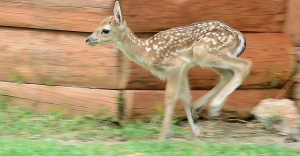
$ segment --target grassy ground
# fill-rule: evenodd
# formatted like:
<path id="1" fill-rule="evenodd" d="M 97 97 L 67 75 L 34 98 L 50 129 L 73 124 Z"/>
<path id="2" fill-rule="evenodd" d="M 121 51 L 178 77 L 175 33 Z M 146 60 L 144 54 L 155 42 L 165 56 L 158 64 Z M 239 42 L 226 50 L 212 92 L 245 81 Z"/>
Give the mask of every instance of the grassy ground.
<path id="1" fill-rule="evenodd" d="M 254 144 L 240 144 L 218 143 L 203 141 L 192 141 L 187 139 L 190 135 L 188 126 L 173 125 L 174 138 L 178 138 L 170 142 L 157 142 L 155 141 L 160 131 L 161 117 L 153 117 L 151 121 L 147 122 L 139 122 L 121 125 L 109 117 L 100 119 L 96 116 L 80 116 L 72 118 L 66 117 L 59 113 L 55 112 L 48 114 L 38 114 L 27 110 L 18 106 L 10 106 L 8 101 L 4 95 L 0 99 L 0 155 L 17 156 L 39 155 L 43 156 L 70 155 L 74 156 L 79 155 L 113 155 L 130 155 L 134 156 L 151 155 L 160 155 L 164 156 L 173 155 L 187 156 L 200 155 L 221 155 L 238 155 L 279 156 L 300 155 L 300 152 L 283 147 L 269 145 L 265 146 Z"/>
<path id="2" fill-rule="evenodd" d="M 16 136 L 26 138 L 37 137 L 41 138 L 54 137 L 61 140 L 79 140 L 83 141 L 106 140 L 128 140 L 151 139 L 156 139 L 158 134 L 160 131 L 160 124 L 161 118 L 160 116 L 154 117 L 148 122 L 138 122 L 122 125 L 109 117 L 99 119 L 96 115 L 88 115 L 73 117 L 74 118 L 67 117 L 58 112 L 54 112 L 47 114 L 40 114 L 27 110 L 20 106 L 9 106 L 9 102 L 2 96 L 0 99 L 0 136 Z M 181 127 L 173 125 L 174 135 L 178 137 L 185 137 L 190 135 L 188 126 Z"/>

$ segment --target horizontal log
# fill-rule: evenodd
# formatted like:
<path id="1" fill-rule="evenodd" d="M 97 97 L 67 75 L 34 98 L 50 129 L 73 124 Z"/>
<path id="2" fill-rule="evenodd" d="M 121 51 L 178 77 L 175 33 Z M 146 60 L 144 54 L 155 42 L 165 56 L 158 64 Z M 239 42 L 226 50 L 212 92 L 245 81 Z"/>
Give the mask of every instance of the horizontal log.
<path id="1" fill-rule="evenodd" d="M 165 83 L 155 78 L 147 71 L 136 65 L 129 66 L 130 62 L 119 55 L 118 50 L 112 46 L 100 46 L 91 48 L 83 42 L 88 34 L 82 33 L 47 31 L 4 27 L 0 27 L 0 35 L 6 37 L 0 38 L 0 46 L 1 50 L 0 57 L 0 80 L 2 81 L 51 85 L 73 86 L 95 88 L 103 88 L 114 89 L 127 87 L 127 89 L 163 89 Z M 247 48 L 242 57 L 247 57 L 253 60 L 254 66 L 252 73 L 241 88 L 265 88 L 280 87 L 289 79 L 295 68 L 294 55 L 291 49 L 291 44 L 288 39 L 284 34 L 277 33 L 275 34 L 246 34 L 248 44 Z M 189 75 L 192 89 L 211 89 L 218 81 L 218 76 L 210 70 L 196 68 L 191 70 Z M 205 75 L 201 77 L 198 73 Z"/>
<path id="2" fill-rule="evenodd" d="M 74 86 L 96 88 L 118 88 L 120 81 L 118 80 L 119 68 L 119 54 L 117 49 L 112 46 L 107 46 L 89 47 L 85 42 L 85 38 L 89 35 L 84 33 L 79 33 L 56 31 L 46 31 L 30 29 L 13 28 L 5 27 L 0 27 L 0 55 L 0 81 L 51 85 Z"/>
<path id="3" fill-rule="evenodd" d="M 100 116 L 107 116 L 118 117 L 118 106 L 117 102 L 119 97 L 119 90 L 109 90 L 93 89 L 81 88 L 67 87 L 51 86 L 28 84 L 20 84 L 5 82 L 0 82 L 0 90 L 1 95 L 9 96 L 12 104 L 21 104 L 31 109 L 41 112 L 45 112 L 58 111 L 65 114 L 69 115 L 82 114 L 96 114 Z"/>
<path id="4" fill-rule="evenodd" d="M 206 20 L 220 20 L 241 31 L 258 32 L 283 32 L 283 25 L 285 18 L 287 0 L 270 0 L 266 1 L 252 0 L 237 1 L 227 0 L 187 0 L 183 1 L 165 0 L 154 0 L 150 1 L 142 0 L 128 0 L 122 1 L 121 6 L 124 18 L 132 29 L 137 32 L 154 32 L 178 26 Z"/>
<path id="5" fill-rule="evenodd" d="M 291 77 L 294 73 L 296 69 L 296 56 L 293 49 L 290 39 L 286 35 L 282 33 L 250 33 L 245 35 L 247 42 L 247 47 L 244 53 L 240 57 L 250 58 L 253 62 L 253 67 L 252 71 L 250 75 L 242 85 L 241 88 L 281 88 Z M 131 73 L 127 74 L 128 78 L 125 79 L 129 81 L 128 82 L 127 89 L 147 89 L 151 90 L 156 89 L 164 89 L 166 83 L 154 77 L 146 70 L 142 68 L 131 62 L 131 68 L 127 68 L 127 70 L 122 71 Z M 195 90 L 204 89 L 210 89 L 218 83 L 219 77 L 213 71 L 197 67 L 190 70 L 189 75 L 191 88 Z M 140 35 L 144 37 L 146 35 Z"/>
<path id="6" fill-rule="evenodd" d="M 288 2 L 288 6 L 286 19 L 284 27 L 284 32 L 288 34 L 291 38 L 293 42 L 294 46 L 300 46 L 300 10 L 299 11 L 300 1 L 298 0 L 289 0 Z"/>
<path id="7" fill-rule="evenodd" d="M 125 101 L 124 106 L 124 110 L 125 114 L 124 115 L 126 120 L 139 119 L 146 119 L 152 116 L 157 115 L 163 115 L 164 111 L 164 91 L 160 90 L 124 90 L 124 99 Z M 252 109 L 260 100 L 268 98 L 274 98 L 278 92 L 278 89 L 254 89 L 252 90 L 237 90 L 232 93 L 227 100 L 222 110 L 223 112 L 227 112 L 239 118 L 245 119 L 251 117 L 250 112 Z M 199 98 L 209 91 L 205 90 L 192 90 L 191 92 L 193 101 Z M 182 105 L 177 103 L 176 106 L 174 116 L 179 117 L 186 116 Z M 285 89 L 285 93 L 283 98 L 287 98 L 287 92 Z M 207 117 L 206 113 L 201 113 L 202 116 Z"/>
<path id="8" fill-rule="evenodd" d="M 108 16 L 112 16 L 112 10 L 113 4 L 116 0 L 65 0 L 61 1 L 45 0 L 10 0 L 8 1 L 1 1 L 0 6 L 0 16 L 1 18 L 0 25 L 4 26 L 27 27 L 31 28 L 48 29 L 63 30 L 85 32 L 93 32 L 99 24 L 101 20 Z"/>
<path id="9" fill-rule="evenodd" d="M 261 32 L 282 32 L 284 19 L 286 10 L 286 0 L 279 0 L 259 1 L 247 0 L 242 2 L 226 0 L 225 1 L 215 0 L 204 0 L 200 1 L 196 0 L 183 1 L 163 0 L 154 0 L 150 2 L 143 0 L 127 0 L 122 2 L 122 10 L 125 18 L 134 31 L 143 32 L 153 32 L 177 26 L 205 20 L 221 20 L 242 31 Z M 45 29 L 66 30 L 70 31 L 91 32 L 95 29 L 101 20 L 108 16 L 112 15 L 112 9 L 114 0 L 85 0 L 61 1 L 41 0 L 37 1 L 29 0 L 12 0 L 8 1 L 2 1 L 0 4 L 1 9 L 0 14 L 1 20 L 0 25 L 7 26 L 25 27 Z"/>

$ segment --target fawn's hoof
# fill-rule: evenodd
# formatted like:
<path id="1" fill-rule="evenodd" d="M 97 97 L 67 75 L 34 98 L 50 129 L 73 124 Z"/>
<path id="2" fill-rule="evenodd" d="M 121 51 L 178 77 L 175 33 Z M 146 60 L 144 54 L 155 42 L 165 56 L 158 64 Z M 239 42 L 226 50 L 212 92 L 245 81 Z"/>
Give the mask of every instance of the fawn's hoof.
<path id="1" fill-rule="evenodd" d="M 208 112 L 209 118 L 212 119 L 217 119 L 221 114 L 221 110 L 218 108 L 210 108 Z"/>
<path id="2" fill-rule="evenodd" d="M 159 138 L 157 139 L 160 141 L 167 141 L 171 139 L 171 134 L 160 134 Z"/>
<path id="3" fill-rule="evenodd" d="M 198 110 L 192 110 L 192 117 L 194 121 L 195 122 L 200 116 L 199 115 L 200 111 Z"/>
<path id="4" fill-rule="evenodd" d="M 200 137 L 201 132 L 198 126 L 194 126 L 192 129 L 195 139 L 196 138 Z"/>

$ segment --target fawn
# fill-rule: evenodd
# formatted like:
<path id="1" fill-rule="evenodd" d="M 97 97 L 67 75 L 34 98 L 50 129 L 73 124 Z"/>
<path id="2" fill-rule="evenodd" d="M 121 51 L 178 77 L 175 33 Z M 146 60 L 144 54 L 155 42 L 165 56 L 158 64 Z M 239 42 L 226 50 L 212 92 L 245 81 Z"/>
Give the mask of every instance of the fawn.
<path id="1" fill-rule="evenodd" d="M 113 10 L 113 16 L 108 17 L 103 20 L 97 30 L 88 37 L 85 41 L 91 46 L 106 44 L 113 44 L 125 54 L 130 60 L 147 69 L 154 75 L 163 80 L 167 80 L 165 95 L 165 111 L 160 139 L 164 140 L 171 137 L 170 123 L 172 119 L 172 116 L 177 99 L 183 104 L 192 133 L 196 137 L 200 136 L 200 129 L 195 125 L 194 121 L 198 116 L 200 110 L 208 103 L 210 108 L 208 112 L 211 117 L 215 117 L 219 116 L 223 104 L 226 99 L 245 79 L 250 73 L 252 66 L 252 62 L 247 59 L 237 57 L 242 54 L 246 46 L 246 41 L 241 32 L 238 31 L 219 21 L 207 21 L 195 23 L 188 25 L 174 28 L 160 32 L 148 39 L 139 39 L 126 24 L 126 21 L 123 19 L 120 6 L 117 0 Z M 220 75 L 220 82 L 214 88 L 201 98 L 195 101 L 193 109 L 191 106 L 191 98 L 188 79 L 188 70 L 197 65 L 206 68 L 210 68 Z"/>

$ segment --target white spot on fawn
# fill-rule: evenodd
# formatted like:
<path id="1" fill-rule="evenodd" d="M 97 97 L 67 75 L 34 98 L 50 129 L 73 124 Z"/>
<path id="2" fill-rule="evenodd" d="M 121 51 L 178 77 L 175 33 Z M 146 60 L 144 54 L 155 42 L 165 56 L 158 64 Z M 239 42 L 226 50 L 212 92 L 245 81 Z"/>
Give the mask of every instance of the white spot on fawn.
<path id="1" fill-rule="evenodd" d="M 217 43 L 217 41 L 213 39 L 211 40 L 213 45 L 216 45 Z"/>
<path id="2" fill-rule="evenodd" d="M 152 49 L 151 48 L 146 47 L 146 51 L 148 52 Z"/>

